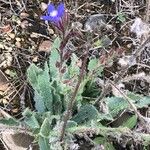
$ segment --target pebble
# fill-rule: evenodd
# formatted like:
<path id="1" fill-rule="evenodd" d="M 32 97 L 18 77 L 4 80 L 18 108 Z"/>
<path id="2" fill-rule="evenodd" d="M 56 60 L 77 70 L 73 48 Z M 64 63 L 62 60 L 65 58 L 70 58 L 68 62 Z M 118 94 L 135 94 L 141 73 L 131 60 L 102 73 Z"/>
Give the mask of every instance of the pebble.
<path id="1" fill-rule="evenodd" d="M 4 44 L 2 43 L 0 43 L 0 49 L 4 49 Z"/>
<path id="2" fill-rule="evenodd" d="M 104 15 L 102 14 L 94 14 L 96 15 L 91 15 L 87 20 L 85 23 L 84 28 L 84 30 L 92 32 L 92 31 L 99 30 L 103 29 L 106 25 L 106 20 Z"/>
<path id="3" fill-rule="evenodd" d="M 26 20 L 22 21 L 20 24 L 21 28 L 25 29 L 26 28 L 29 26 L 29 22 Z"/>
<path id="4" fill-rule="evenodd" d="M 13 33 L 8 33 L 8 36 L 12 39 L 16 38 L 15 37 L 15 34 Z"/>
<path id="5" fill-rule="evenodd" d="M 21 40 L 21 38 L 17 37 L 16 40 L 18 42 L 22 41 Z"/>
<path id="6" fill-rule="evenodd" d="M 52 29 L 48 29 L 49 33 L 49 34 L 53 35 L 54 34 L 54 30 Z"/>
<path id="7" fill-rule="evenodd" d="M 21 44 L 20 41 L 16 41 L 15 45 L 16 45 L 17 48 L 21 48 Z"/>
<path id="8" fill-rule="evenodd" d="M 20 17 L 21 19 L 29 17 L 29 14 L 24 12 L 22 12 L 21 14 L 20 12 Z"/>
<path id="9" fill-rule="evenodd" d="M 43 13 L 47 8 L 47 4 L 43 2 L 40 4 L 41 11 L 42 9 Z"/>

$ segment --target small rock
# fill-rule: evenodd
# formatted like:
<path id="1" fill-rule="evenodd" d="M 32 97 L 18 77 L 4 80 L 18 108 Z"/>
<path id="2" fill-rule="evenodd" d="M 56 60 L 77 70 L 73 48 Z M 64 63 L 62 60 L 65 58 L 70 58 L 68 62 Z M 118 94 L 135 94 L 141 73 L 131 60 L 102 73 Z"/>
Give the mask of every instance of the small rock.
<path id="1" fill-rule="evenodd" d="M 2 43 L 0 43 L 0 49 L 4 49 L 4 44 Z"/>
<path id="2" fill-rule="evenodd" d="M 21 44 L 20 41 L 16 41 L 15 45 L 16 45 L 17 48 L 21 48 Z"/>
<path id="3" fill-rule="evenodd" d="M 29 22 L 26 20 L 22 21 L 20 24 L 21 28 L 25 29 L 26 28 L 29 26 Z"/>
<path id="4" fill-rule="evenodd" d="M 102 14 L 94 14 L 96 15 L 91 15 L 87 20 L 85 23 L 84 29 L 87 31 L 93 32 L 91 31 L 99 30 L 103 29 L 106 25 L 106 20 L 104 15 Z"/>
<path id="5" fill-rule="evenodd" d="M 52 29 L 48 29 L 49 33 L 49 34 L 53 35 L 54 34 L 54 30 Z"/>
<path id="6" fill-rule="evenodd" d="M 40 4 L 41 11 L 42 9 L 43 13 L 47 8 L 47 4 L 43 2 Z"/>
<path id="7" fill-rule="evenodd" d="M 32 60 L 32 62 L 35 62 L 33 63 L 38 62 L 38 56 L 34 56 Z"/>
<path id="8" fill-rule="evenodd" d="M 29 17 L 29 14 L 24 12 L 23 12 L 21 13 L 20 14 L 20 18 L 23 19 Z"/>
<path id="9" fill-rule="evenodd" d="M 8 33 L 8 36 L 12 39 L 16 38 L 15 37 L 15 34 L 13 33 Z"/>
<path id="10" fill-rule="evenodd" d="M 21 38 L 17 37 L 16 40 L 18 42 L 22 41 L 21 40 Z"/>
<path id="11" fill-rule="evenodd" d="M 72 26 L 72 28 L 78 29 L 82 29 L 83 25 L 79 22 L 73 22 L 71 26 Z"/>

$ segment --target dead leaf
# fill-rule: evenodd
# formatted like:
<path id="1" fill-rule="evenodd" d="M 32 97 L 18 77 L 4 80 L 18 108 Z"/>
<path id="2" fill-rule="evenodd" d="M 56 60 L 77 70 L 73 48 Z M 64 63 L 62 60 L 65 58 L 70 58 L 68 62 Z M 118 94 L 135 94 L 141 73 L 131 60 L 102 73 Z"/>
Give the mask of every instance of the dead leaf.
<path id="1" fill-rule="evenodd" d="M 6 91 L 9 85 L 8 81 L 6 77 L 2 71 L 0 69 L 0 91 Z"/>
<path id="2" fill-rule="evenodd" d="M 11 132 L 5 131 L 7 132 L 3 131 L 5 132 L 2 132 L 2 139 L 5 143 L 7 147 L 11 150 L 27 150 L 30 146 L 32 143 L 34 139 L 33 137 L 27 134 L 23 133 L 13 133 L 13 131 Z M 34 149 L 38 148 L 36 147 L 37 148 L 32 148 Z"/>
<path id="3" fill-rule="evenodd" d="M 7 33 L 11 31 L 12 29 L 11 25 L 9 23 L 7 26 L 6 24 L 3 28 L 2 26 L 2 33 Z"/>
<path id="4" fill-rule="evenodd" d="M 44 52 L 49 53 L 51 48 L 52 44 L 50 40 L 46 40 L 42 42 L 39 46 L 38 52 Z"/>

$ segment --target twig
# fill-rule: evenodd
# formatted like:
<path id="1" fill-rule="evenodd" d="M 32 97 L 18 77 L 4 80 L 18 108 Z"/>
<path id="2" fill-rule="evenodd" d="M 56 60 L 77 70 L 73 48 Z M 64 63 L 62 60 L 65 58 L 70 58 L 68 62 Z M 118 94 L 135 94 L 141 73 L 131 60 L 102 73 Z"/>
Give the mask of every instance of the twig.
<path id="1" fill-rule="evenodd" d="M 150 42 L 150 35 L 141 45 L 135 52 L 133 55 L 133 57 L 137 58 L 141 53 L 143 50 L 143 49 L 146 45 L 146 44 Z"/>
<path id="2" fill-rule="evenodd" d="M 146 13 L 145 20 L 148 24 L 149 21 L 150 15 L 150 0 L 146 0 L 146 11 L 145 9 Z"/>
<path id="3" fill-rule="evenodd" d="M 80 72 L 80 73 L 77 84 L 76 85 L 74 92 L 70 101 L 69 102 L 67 110 L 65 115 L 64 118 L 63 124 L 60 137 L 60 141 L 62 142 L 65 134 L 65 130 L 67 125 L 67 121 L 68 121 L 72 111 L 72 109 L 76 99 L 75 99 L 79 89 L 81 83 L 83 78 L 86 66 L 88 56 L 87 58 L 87 52 L 86 52 L 82 65 Z"/>

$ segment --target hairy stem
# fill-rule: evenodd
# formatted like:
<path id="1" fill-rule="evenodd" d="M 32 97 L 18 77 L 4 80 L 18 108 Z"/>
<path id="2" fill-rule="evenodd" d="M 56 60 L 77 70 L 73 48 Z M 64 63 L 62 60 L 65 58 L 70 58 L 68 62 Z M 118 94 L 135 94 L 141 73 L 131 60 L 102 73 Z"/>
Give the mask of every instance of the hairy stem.
<path id="1" fill-rule="evenodd" d="M 81 68 L 80 73 L 77 84 L 76 85 L 76 86 L 70 101 L 69 101 L 66 113 L 64 117 L 64 119 L 61 133 L 60 137 L 60 141 L 64 141 L 63 140 L 65 134 L 65 131 L 67 123 L 67 121 L 68 121 L 72 111 L 72 109 L 74 105 L 76 99 L 75 99 L 79 89 L 81 83 L 83 78 L 86 66 L 87 58 L 87 54 L 86 52 L 84 59 L 82 63 L 82 67 Z"/>

